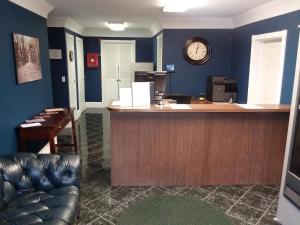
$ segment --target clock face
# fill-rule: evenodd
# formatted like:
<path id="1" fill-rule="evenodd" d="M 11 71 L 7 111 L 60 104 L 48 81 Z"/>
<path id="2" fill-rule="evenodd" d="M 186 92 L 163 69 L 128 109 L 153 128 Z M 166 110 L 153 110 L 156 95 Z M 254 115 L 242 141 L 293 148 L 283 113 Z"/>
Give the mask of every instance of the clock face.
<path id="1" fill-rule="evenodd" d="M 206 63 L 209 59 L 211 54 L 211 47 L 208 42 L 204 39 L 199 37 L 195 38 L 192 38 L 187 41 L 184 47 L 184 56 L 187 61 L 192 64 L 202 64 Z"/>
<path id="2" fill-rule="evenodd" d="M 203 60 L 206 56 L 208 52 L 208 49 L 206 45 L 201 42 L 194 42 L 188 47 L 187 52 L 187 54 L 189 58 L 196 61 L 197 60 Z"/>

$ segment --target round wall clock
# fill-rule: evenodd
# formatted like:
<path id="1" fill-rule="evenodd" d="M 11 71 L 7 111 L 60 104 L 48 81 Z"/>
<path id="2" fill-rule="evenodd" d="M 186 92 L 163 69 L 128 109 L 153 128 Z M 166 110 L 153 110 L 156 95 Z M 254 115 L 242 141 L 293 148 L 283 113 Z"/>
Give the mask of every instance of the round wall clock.
<path id="1" fill-rule="evenodd" d="M 194 65 L 200 65 L 205 63 L 210 59 L 211 53 L 211 47 L 207 40 L 203 38 L 197 37 L 193 38 L 192 38 L 186 41 L 183 51 L 184 56 L 186 60 L 190 63 Z"/>

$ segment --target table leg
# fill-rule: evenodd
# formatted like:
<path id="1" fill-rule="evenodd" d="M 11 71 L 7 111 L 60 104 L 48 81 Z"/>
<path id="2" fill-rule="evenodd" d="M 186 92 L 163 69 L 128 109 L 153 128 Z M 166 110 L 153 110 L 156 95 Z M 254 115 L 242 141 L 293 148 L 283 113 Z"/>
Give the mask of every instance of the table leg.
<path id="1" fill-rule="evenodd" d="M 26 152 L 27 151 L 26 146 L 27 148 L 26 141 L 24 138 L 19 138 L 19 148 L 21 152 Z"/>
<path id="2" fill-rule="evenodd" d="M 73 142 L 74 148 L 76 153 L 78 153 L 77 139 L 76 134 L 76 130 L 74 117 L 74 113 L 73 112 L 71 116 L 72 130 Z"/>
<path id="3" fill-rule="evenodd" d="M 56 150 L 55 141 L 55 137 L 53 131 L 51 131 L 50 133 L 49 131 L 49 136 L 50 150 L 51 154 L 55 154 L 57 153 Z"/>

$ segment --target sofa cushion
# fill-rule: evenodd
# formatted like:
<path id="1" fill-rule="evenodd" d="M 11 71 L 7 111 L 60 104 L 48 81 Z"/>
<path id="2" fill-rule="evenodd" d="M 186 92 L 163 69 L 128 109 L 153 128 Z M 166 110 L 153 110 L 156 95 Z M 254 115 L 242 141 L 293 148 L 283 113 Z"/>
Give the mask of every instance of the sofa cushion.
<path id="1" fill-rule="evenodd" d="M 79 182 L 80 160 L 78 156 L 74 155 L 52 155 L 54 154 L 37 155 L 30 153 L 20 153 L 13 156 L 7 157 L 0 157 L 0 211 L 3 206 L 2 201 L 6 203 L 18 196 L 35 191 L 48 191 L 55 188 L 59 188 L 63 186 L 75 186 L 79 187 Z"/>
<path id="2" fill-rule="evenodd" d="M 79 189 L 74 186 L 66 186 L 64 187 L 56 188 L 49 191 L 41 191 L 28 193 L 21 196 L 15 198 L 8 202 L 2 212 L 0 212 L 0 225 L 28 225 L 32 224 L 41 225 L 54 225 L 72 224 L 74 221 L 79 209 Z"/>

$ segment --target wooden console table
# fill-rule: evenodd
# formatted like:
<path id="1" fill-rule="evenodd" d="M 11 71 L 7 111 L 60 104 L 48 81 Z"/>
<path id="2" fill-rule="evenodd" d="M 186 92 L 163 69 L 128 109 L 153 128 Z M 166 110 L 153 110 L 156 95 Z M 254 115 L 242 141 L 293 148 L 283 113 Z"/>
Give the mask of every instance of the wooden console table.
<path id="1" fill-rule="evenodd" d="M 78 150 L 76 134 L 74 116 L 74 109 L 64 109 L 64 111 L 61 111 L 56 114 L 52 114 L 46 121 L 41 123 L 41 126 L 24 128 L 20 126 L 17 127 L 19 134 L 19 146 L 22 151 L 27 151 L 27 141 L 32 140 L 49 140 L 51 154 L 56 154 L 56 147 L 64 147 L 69 146 L 74 147 L 76 154 Z M 60 131 L 66 127 L 66 126 L 70 121 L 72 125 L 72 130 L 73 144 L 55 144 L 55 138 Z"/>

